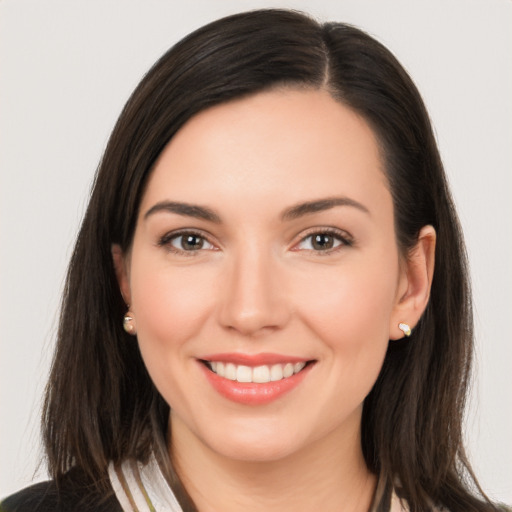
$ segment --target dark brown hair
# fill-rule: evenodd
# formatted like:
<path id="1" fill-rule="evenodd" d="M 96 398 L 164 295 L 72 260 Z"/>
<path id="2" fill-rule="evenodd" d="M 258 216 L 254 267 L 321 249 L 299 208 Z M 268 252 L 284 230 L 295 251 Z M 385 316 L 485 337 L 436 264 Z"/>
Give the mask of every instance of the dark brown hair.
<path id="1" fill-rule="evenodd" d="M 141 198 L 156 158 L 183 124 L 198 112 L 217 104 L 279 86 L 328 90 L 335 99 L 362 115 L 373 129 L 378 138 L 393 199 L 397 242 L 404 256 L 415 243 L 422 226 L 433 225 L 437 232 L 436 263 L 429 305 L 409 340 L 390 343 L 380 376 L 364 404 L 362 427 L 363 452 L 369 469 L 380 475 L 387 488 L 376 509 L 387 510 L 391 486 L 399 481 L 401 494 L 414 512 L 428 510 L 432 503 L 447 507 L 451 512 L 495 509 L 486 500 L 475 497 L 471 488 L 478 488 L 462 447 L 462 422 L 473 344 L 471 299 L 462 236 L 427 113 L 416 87 L 390 51 L 359 29 L 340 23 L 320 24 L 301 13 L 279 10 L 261 10 L 230 16 L 199 29 L 171 48 L 148 72 L 127 103 L 115 127 L 98 170 L 91 197 L 69 267 L 62 307 L 57 347 L 45 401 L 43 423 L 49 470 L 57 479 L 72 466 L 80 466 L 100 487 L 105 480 L 108 461 L 118 462 L 130 456 L 145 461 L 153 449 L 158 454 L 185 510 L 195 510 L 165 456 L 165 438 L 169 408 L 152 384 L 134 340 L 122 330 L 122 319 L 126 307 L 120 294 L 112 263 L 111 246 L 116 242 L 125 250 L 130 248 Z"/>

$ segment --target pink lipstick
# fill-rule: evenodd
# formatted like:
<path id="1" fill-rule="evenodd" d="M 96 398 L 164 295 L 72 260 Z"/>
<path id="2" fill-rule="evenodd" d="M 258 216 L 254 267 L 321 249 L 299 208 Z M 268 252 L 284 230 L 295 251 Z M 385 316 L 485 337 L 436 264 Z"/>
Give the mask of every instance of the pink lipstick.
<path id="1" fill-rule="evenodd" d="M 269 353 L 254 354 L 220 353 L 202 357 L 198 360 L 207 379 L 214 389 L 229 400 L 246 405 L 261 405 L 269 403 L 277 399 L 296 388 L 308 374 L 315 361 L 303 358 Z"/>

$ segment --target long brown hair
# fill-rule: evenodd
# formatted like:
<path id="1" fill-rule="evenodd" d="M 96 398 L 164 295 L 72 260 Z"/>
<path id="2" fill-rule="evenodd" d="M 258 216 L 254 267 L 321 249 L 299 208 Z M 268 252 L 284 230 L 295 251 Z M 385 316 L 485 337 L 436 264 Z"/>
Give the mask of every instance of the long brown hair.
<path id="1" fill-rule="evenodd" d="M 341 23 L 320 24 L 305 15 L 293 11 L 261 10 L 226 17 L 199 29 L 171 48 L 148 72 L 127 103 L 113 131 L 95 179 L 93 191 L 70 264 L 63 299 L 57 346 L 46 396 L 43 418 L 44 437 L 50 473 L 57 479 L 72 466 L 80 466 L 99 487 L 105 482 L 108 462 L 132 457 L 143 461 L 156 451 L 185 510 L 196 510 L 180 483 L 165 452 L 165 436 L 170 409 L 153 385 L 141 359 L 137 344 L 122 330 L 122 318 L 126 307 L 118 289 L 110 249 L 115 242 L 125 250 L 131 246 L 140 201 L 155 161 L 168 142 L 189 118 L 211 106 L 280 85 L 328 90 L 334 98 L 362 115 L 377 134 L 393 199 L 397 242 L 404 256 L 415 243 L 421 227 L 430 224 L 437 230 L 436 265 L 429 305 L 409 340 L 390 343 L 380 376 L 364 404 L 362 427 L 362 448 L 369 470 L 379 474 L 387 489 L 376 509 L 388 510 L 389 489 L 399 481 L 400 493 L 413 511 L 427 510 L 434 504 L 447 507 L 451 512 L 494 510 L 486 499 L 475 497 L 471 489 L 479 489 L 464 452 L 462 442 L 462 422 L 473 347 L 472 307 L 463 239 L 426 109 L 412 80 L 388 50 L 361 30 Z"/>

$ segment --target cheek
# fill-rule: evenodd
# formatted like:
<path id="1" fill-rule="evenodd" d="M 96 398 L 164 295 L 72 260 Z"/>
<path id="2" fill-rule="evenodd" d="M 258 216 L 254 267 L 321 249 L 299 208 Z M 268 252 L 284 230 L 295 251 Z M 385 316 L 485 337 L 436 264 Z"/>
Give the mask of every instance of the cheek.
<path id="1" fill-rule="evenodd" d="M 154 384 L 169 405 L 182 409 L 186 408 L 189 400 L 187 387 L 182 384 L 187 381 L 187 371 L 196 364 L 194 351 L 205 323 L 210 316 L 212 300 L 211 272 L 202 272 L 196 268 L 172 268 L 139 254 L 137 259 L 132 262 L 131 285 L 133 308 L 136 320 L 138 342 L 143 360 Z"/>
<path id="2" fill-rule="evenodd" d="M 388 322 L 394 305 L 395 299 L 397 278 L 391 267 L 380 266 L 373 271 L 369 266 L 363 264 L 338 271 L 328 271 L 324 276 L 320 275 L 309 274 L 302 279 L 302 285 L 295 295 L 302 297 L 301 308 L 314 322 L 316 318 L 325 329 L 344 332 L 348 329 L 358 332 L 367 332 L 372 330 L 383 331 L 387 333 L 389 326 Z"/>
<path id="3" fill-rule="evenodd" d="M 321 340 L 333 363 L 344 368 L 337 368 L 349 375 L 364 374 L 378 375 L 389 341 L 389 324 L 395 301 L 397 275 L 393 270 L 392 261 L 389 266 L 379 265 L 375 266 L 364 264 L 347 266 L 346 271 L 333 272 L 332 268 L 324 277 L 309 275 L 303 279 L 300 288 L 296 288 L 296 295 L 302 297 L 299 307 L 303 321 Z"/>
<path id="4" fill-rule="evenodd" d="M 180 344 L 193 337 L 200 328 L 212 302 L 211 272 L 198 269 L 169 267 L 158 265 L 154 265 L 151 271 L 143 268 L 141 272 L 136 272 L 142 265 L 132 265 L 134 271 L 131 278 L 133 302 L 133 309 L 136 316 L 137 328 L 140 339 L 149 338 L 154 342 L 160 342 L 164 344 Z"/>

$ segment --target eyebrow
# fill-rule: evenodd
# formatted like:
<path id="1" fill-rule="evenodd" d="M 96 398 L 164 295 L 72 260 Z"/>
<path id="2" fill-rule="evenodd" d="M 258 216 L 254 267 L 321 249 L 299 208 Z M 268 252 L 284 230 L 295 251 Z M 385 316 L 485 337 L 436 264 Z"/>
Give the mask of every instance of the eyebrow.
<path id="1" fill-rule="evenodd" d="M 353 207 L 365 213 L 370 214 L 369 210 L 362 204 L 348 197 L 332 197 L 323 199 L 310 201 L 298 204 L 285 210 L 281 216 L 281 220 L 292 220 L 310 214 L 331 209 L 337 206 L 348 206 Z"/>
<path id="2" fill-rule="evenodd" d="M 212 210 L 206 207 L 181 202 L 169 201 L 163 201 L 156 204 L 147 211 L 144 216 L 146 220 L 149 216 L 158 212 L 168 212 L 204 220 L 219 224 L 221 223 L 221 218 Z"/>
<path id="3" fill-rule="evenodd" d="M 281 220 L 286 221 L 294 220 L 303 216 L 331 209 L 338 206 L 350 206 L 368 214 L 370 213 L 368 209 L 360 203 L 348 197 L 333 197 L 318 200 L 314 200 L 298 204 L 288 208 L 281 214 Z M 144 215 L 144 219 L 158 212 L 167 212 L 208 221 L 217 224 L 222 222 L 220 216 L 211 209 L 203 206 L 180 202 L 172 201 L 161 201 L 149 209 Z"/>

